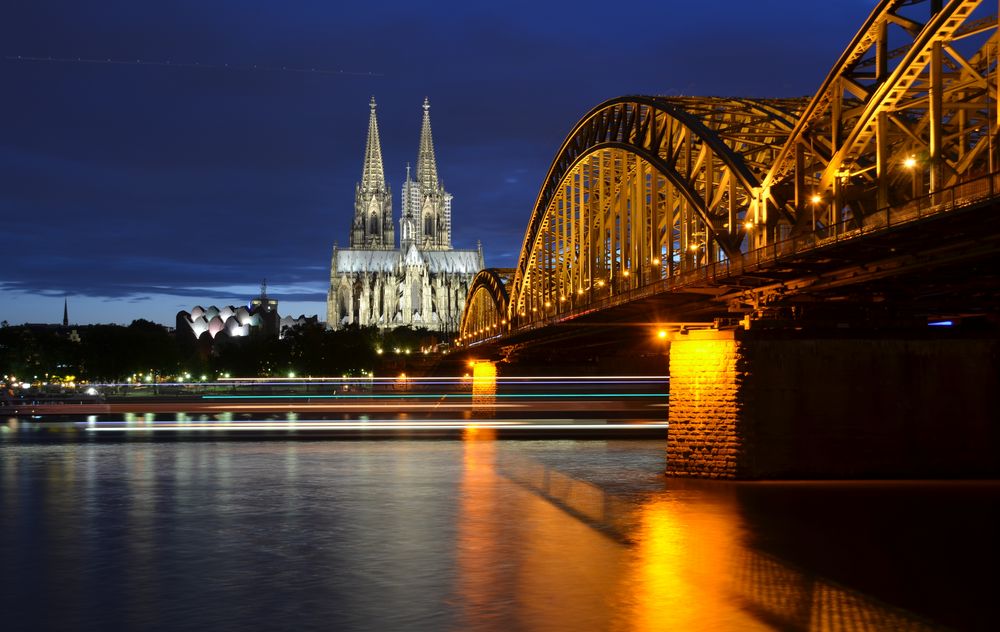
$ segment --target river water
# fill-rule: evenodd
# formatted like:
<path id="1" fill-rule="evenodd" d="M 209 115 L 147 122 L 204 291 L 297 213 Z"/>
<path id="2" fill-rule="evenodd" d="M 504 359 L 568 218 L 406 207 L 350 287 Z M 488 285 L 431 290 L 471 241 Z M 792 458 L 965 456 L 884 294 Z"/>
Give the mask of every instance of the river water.
<path id="1" fill-rule="evenodd" d="M 766 629 L 997 629 L 1000 561 L 1000 482 L 828 482 L 722 483 L 664 479 L 664 442 L 648 440 L 498 440 L 472 427 L 458 439 L 354 441 L 9 441 L 0 443 L 0 630 L 743 630 Z"/>

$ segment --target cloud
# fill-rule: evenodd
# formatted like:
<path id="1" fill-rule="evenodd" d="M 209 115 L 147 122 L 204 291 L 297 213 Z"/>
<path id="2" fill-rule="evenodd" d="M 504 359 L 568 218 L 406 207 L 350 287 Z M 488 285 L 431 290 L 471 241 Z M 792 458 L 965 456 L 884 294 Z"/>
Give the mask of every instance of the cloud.
<path id="1" fill-rule="evenodd" d="M 323 301 L 332 243 L 347 244 L 368 119 L 368 97 L 377 95 L 385 165 L 397 212 L 405 164 L 416 159 L 423 96 L 429 96 L 440 175 L 454 197 L 454 241 L 471 248 L 480 240 L 491 265 L 513 266 L 542 180 L 564 137 L 581 116 L 603 100 L 623 94 L 691 93 L 784 96 L 811 94 L 863 20 L 867 7 L 848 12 L 840 5 L 782 1 L 650 4 L 638 20 L 611 19 L 607 4 L 573 2 L 439 3 L 297 3 L 286 5 L 258 0 L 152 3 L 108 0 L 99 12 L 87 3 L 17 2 L 0 26 L 5 49 L 15 55 L 158 60 L 190 63 L 335 68 L 383 73 L 380 78 L 157 66 L 0 61 L 5 83 L 0 115 L 6 126 L 0 146 L 0 212 L 5 253 L 0 285 L 5 291 L 48 298 L 66 294 L 144 302 L 147 295 L 196 296 L 211 288 L 218 300 L 245 300 L 247 296 L 223 289 L 260 282 L 311 287 L 288 292 L 288 300 Z"/>

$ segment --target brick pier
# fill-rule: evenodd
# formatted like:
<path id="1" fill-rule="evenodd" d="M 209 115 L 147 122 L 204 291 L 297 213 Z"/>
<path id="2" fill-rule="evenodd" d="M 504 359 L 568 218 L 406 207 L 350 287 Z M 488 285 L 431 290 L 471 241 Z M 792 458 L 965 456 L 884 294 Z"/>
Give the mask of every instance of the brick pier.
<path id="1" fill-rule="evenodd" d="M 1000 475 L 1000 340 L 891 335 L 806 337 L 766 332 L 704 330 L 676 336 L 670 345 L 670 394 L 667 474 L 671 476 L 736 479 L 869 477 L 987 477 Z"/>

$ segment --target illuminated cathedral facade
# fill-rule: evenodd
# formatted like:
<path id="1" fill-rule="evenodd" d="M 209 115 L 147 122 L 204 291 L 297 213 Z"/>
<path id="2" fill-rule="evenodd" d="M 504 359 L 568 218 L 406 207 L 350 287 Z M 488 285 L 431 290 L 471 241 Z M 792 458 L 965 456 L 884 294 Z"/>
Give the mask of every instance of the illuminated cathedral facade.
<path id="1" fill-rule="evenodd" d="M 428 101 L 424 100 L 422 125 L 415 174 L 408 165 L 402 192 L 397 245 L 391 190 L 385 179 L 375 102 L 372 97 L 368 131 L 361 181 L 356 185 L 354 212 L 348 249 L 334 246 L 327 303 L 328 327 L 339 329 L 349 325 L 376 326 L 381 329 L 402 326 L 421 327 L 437 331 L 457 331 L 468 289 L 476 273 L 484 267 L 481 247 L 475 250 L 454 249 L 452 245 L 452 195 L 445 190 L 438 177 L 432 137 Z"/>

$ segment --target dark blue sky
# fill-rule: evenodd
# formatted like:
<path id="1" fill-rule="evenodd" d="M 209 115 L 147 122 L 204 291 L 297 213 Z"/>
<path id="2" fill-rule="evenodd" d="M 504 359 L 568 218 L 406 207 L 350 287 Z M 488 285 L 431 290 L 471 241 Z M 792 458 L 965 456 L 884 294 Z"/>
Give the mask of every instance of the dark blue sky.
<path id="1" fill-rule="evenodd" d="M 415 161 L 423 97 L 429 97 L 440 176 L 453 196 L 454 239 L 457 247 L 473 247 L 481 239 L 489 266 L 513 266 L 540 182 L 565 135 L 581 115 L 603 100 L 624 94 L 776 96 L 811 96 L 876 2 L 851 0 L 838 3 L 785 0 L 624 3 L 538 2 L 472 3 L 468 2 L 166 1 L 7 2 L 0 11 L 0 211 L 3 215 L 0 317 L 12 323 L 57 321 L 61 316 L 63 294 L 68 294 L 73 322 L 128 322 L 139 317 L 171 324 L 177 311 L 200 305 L 244 303 L 265 276 L 284 313 L 323 314 L 332 243 L 347 244 L 355 183 L 360 176 L 370 94 L 377 97 L 385 163 L 397 214 L 406 161 Z M 8 59 L 15 56 L 172 62 L 169 66 Z M 243 69 L 252 66 L 344 70 L 343 74 Z"/>

